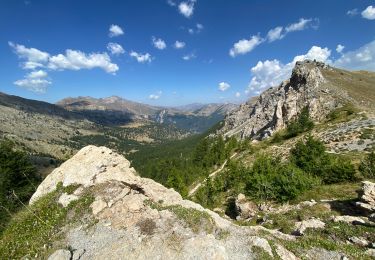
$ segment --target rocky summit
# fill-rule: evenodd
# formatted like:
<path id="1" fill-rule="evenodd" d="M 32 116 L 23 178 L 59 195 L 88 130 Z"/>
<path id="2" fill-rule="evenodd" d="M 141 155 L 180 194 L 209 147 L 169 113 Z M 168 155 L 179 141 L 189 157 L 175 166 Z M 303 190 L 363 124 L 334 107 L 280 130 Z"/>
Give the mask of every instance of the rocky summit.
<path id="1" fill-rule="evenodd" d="M 270 88 L 257 97 L 251 99 L 232 112 L 225 119 L 223 128 L 218 131 L 226 136 L 235 136 L 241 139 L 250 138 L 260 140 L 269 137 L 275 132 L 284 128 L 301 113 L 302 109 L 307 108 L 312 119 L 317 122 L 321 121 L 332 111 L 337 108 L 349 103 L 369 111 L 373 113 L 373 107 L 371 99 L 374 98 L 374 94 L 370 87 L 374 75 L 369 78 L 370 73 L 358 72 L 351 72 L 334 68 L 321 62 L 307 60 L 296 63 L 289 80 L 282 82 L 279 86 Z M 357 85 L 359 91 L 353 90 L 353 85 Z"/>
<path id="2" fill-rule="evenodd" d="M 59 239 L 53 243 L 49 259 L 252 259 L 257 257 L 261 254 L 270 257 L 278 256 L 284 259 L 291 259 L 295 258 L 293 254 L 283 247 L 279 241 L 292 241 L 295 237 L 261 227 L 241 227 L 211 211 L 191 201 L 182 199 L 181 195 L 172 189 L 168 189 L 152 180 L 139 177 L 130 164 L 128 160 L 105 147 L 86 146 L 74 156 L 52 172 L 40 185 L 30 201 L 32 206 L 49 193 L 54 192 L 62 187 L 65 189 L 69 188 L 70 192 L 61 192 L 56 202 L 62 207 L 69 208 L 75 201 L 79 201 L 84 196 L 92 196 L 92 202 L 87 215 L 69 223 L 63 228 Z M 275 244 L 277 251 L 270 246 Z"/>

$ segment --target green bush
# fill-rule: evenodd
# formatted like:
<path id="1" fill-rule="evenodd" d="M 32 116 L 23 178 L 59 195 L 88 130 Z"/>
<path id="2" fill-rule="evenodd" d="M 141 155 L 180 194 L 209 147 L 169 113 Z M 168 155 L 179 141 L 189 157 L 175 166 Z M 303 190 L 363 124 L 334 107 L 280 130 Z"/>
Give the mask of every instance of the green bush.
<path id="1" fill-rule="evenodd" d="M 296 136 L 301 133 L 311 130 L 314 126 L 313 122 L 310 118 L 308 107 L 304 107 L 306 108 L 303 108 L 297 119 L 288 124 L 285 137 L 287 138 L 291 138 Z"/>
<path id="2" fill-rule="evenodd" d="M 303 141 L 301 140 L 297 142 L 295 146 L 291 151 L 291 162 L 295 164 L 299 168 L 306 172 L 318 177 L 321 178 L 324 183 L 328 184 L 341 182 L 346 181 L 351 181 L 355 179 L 355 169 L 351 162 L 342 159 L 342 158 L 327 153 L 324 144 L 319 140 L 315 139 L 310 135 Z"/>
<path id="3" fill-rule="evenodd" d="M 369 178 L 375 178 L 375 154 L 373 150 L 371 153 L 367 155 L 363 161 L 361 161 L 359 168 L 359 170 L 364 177 Z"/>
<path id="4" fill-rule="evenodd" d="M 34 192 L 41 179 L 37 175 L 36 169 L 32 164 L 26 154 L 20 151 L 14 151 L 12 142 L 5 141 L 0 143 L 0 233 L 9 219 L 11 214 L 17 211 L 23 203 L 26 203 Z"/>
<path id="5" fill-rule="evenodd" d="M 274 200 L 282 202 L 294 199 L 300 194 L 318 184 L 320 180 L 306 173 L 292 164 L 288 163 L 281 163 L 279 159 L 275 159 L 268 156 L 260 156 L 254 163 L 247 180 L 245 190 L 247 195 L 257 200 Z"/>

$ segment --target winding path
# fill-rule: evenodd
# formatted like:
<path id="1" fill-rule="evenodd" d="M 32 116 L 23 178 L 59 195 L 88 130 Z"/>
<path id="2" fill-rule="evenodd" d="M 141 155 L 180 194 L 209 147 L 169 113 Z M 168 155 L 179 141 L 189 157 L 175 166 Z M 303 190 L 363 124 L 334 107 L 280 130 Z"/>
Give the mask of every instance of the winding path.
<path id="1" fill-rule="evenodd" d="M 209 178 L 211 178 L 215 177 L 215 175 L 223 170 L 226 165 L 228 161 L 228 159 L 226 159 L 222 165 L 216 170 L 210 173 L 208 177 L 203 180 L 203 181 L 199 183 L 192 189 L 190 191 L 188 195 L 188 196 L 192 196 Z M 236 152 L 230 156 L 230 160 L 231 159 L 238 154 L 237 153 L 237 152 Z"/>

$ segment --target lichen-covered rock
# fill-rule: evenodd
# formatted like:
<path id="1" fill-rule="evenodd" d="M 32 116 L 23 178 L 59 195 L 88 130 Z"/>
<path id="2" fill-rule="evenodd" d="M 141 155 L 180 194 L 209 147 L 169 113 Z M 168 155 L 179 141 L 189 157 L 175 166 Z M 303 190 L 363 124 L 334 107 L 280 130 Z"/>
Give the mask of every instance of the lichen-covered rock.
<path id="1" fill-rule="evenodd" d="M 306 229 L 310 228 L 313 229 L 321 229 L 325 227 L 325 223 L 318 219 L 308 219 L 310 220 L 306 220 L 298 222 L 295 223 L 295 230 L 293 233 L 297 235 L 303 235 Z"/>

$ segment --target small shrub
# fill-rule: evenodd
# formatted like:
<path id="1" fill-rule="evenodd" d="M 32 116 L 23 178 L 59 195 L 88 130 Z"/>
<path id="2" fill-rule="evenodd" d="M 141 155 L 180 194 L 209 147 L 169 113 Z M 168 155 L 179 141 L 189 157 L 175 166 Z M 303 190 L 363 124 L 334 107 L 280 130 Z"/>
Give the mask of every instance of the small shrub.
<path id="1" fill-rule="evenodd" d="M 291 138 L 296 136 L 301 133 L 311 130 L 314 126 L 313 122 L 310 118 L 308 107 L 304 107 L 306 108 L 303 108 L 300 114 L 297 119 L 293 121 L 287 126 L 285 138 Z"/>
<path id="2" fill-rule="evenodd" d="M 366 156 L 364 160 L 361 161 L 359 168 L 359 170 L 364 177 L 369 178 L 375 178 L 375 154 L 373 150 L 371 153 Z"/>

